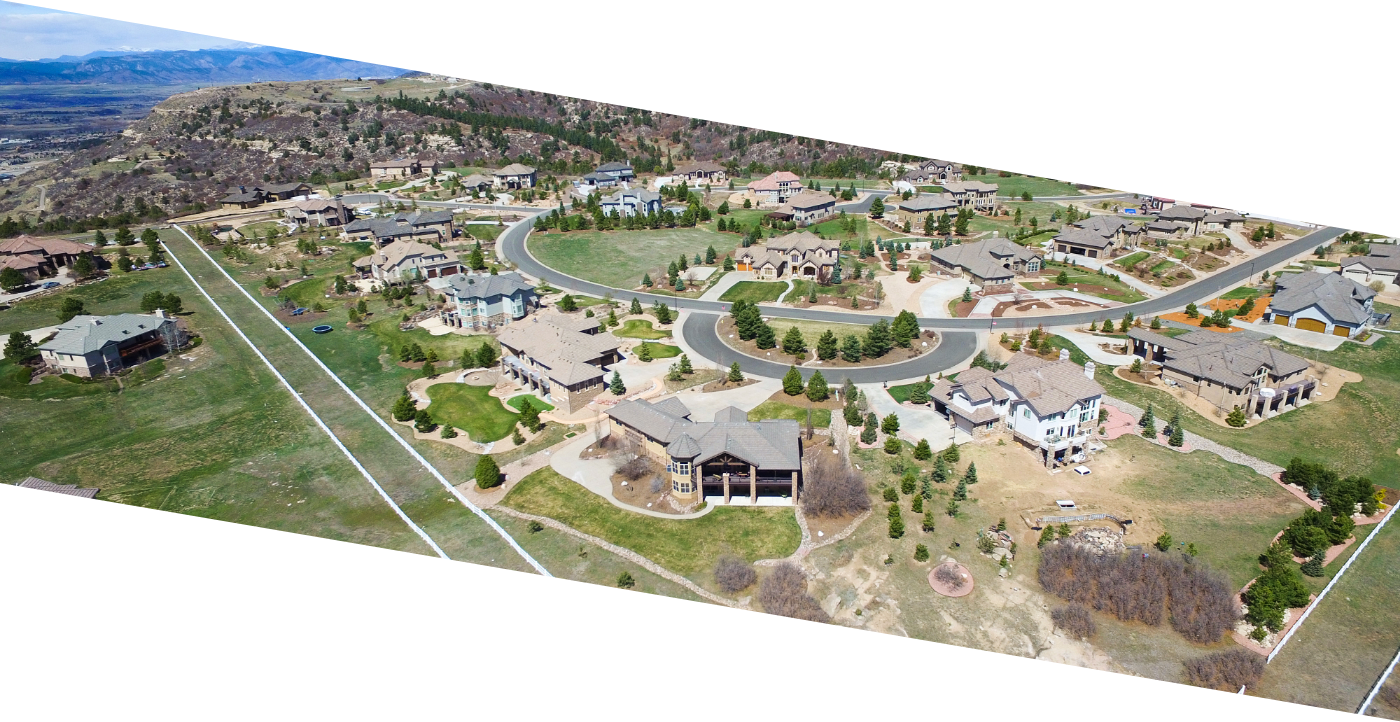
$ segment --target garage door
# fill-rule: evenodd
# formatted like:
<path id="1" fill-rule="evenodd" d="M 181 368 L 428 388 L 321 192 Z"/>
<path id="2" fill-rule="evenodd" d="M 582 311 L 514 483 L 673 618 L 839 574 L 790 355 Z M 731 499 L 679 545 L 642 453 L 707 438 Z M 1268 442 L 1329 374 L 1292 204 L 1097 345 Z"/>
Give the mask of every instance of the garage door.
<path id="1" fill-rule="evenodd" d="M 738 271 L 748 271 L 752 270 L 750 264 L 741 262 L 735 265 Z"/>
<path id="2" fill-rule="evenodd" d="M 1334 325 L 1333 335 L 1345 337 L 1349 336 L 1352 329 L 1345 326 L 1339 325 Z"/>
<path id="3" fill-rule="evenodd" d="M 1324 333 L 1326 328 L 1326 324 L 1320 320 L 1310 319 L 1298 319 L 1296 323 L 1296 328 L 1315 332 Z"/>
<path id="4" fill-rule="evenodd" d="M 1274 325 L 1282 325 L 1287 326 L 1289 322 L 1289 317 L 1283 315 L 1275 314 L 1273 318 Z"/>

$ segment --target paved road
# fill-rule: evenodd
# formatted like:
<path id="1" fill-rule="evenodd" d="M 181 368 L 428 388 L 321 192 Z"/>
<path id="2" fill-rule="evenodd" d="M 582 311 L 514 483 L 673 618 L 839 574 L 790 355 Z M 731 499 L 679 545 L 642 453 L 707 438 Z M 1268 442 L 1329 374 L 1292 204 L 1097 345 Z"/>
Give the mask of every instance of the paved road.
<path id="1" fill-rule="evenodd" d="M 822 370 L 829 384 L 836 385 L 848 378 L 854 383 L 876 383 L 935 375 L 965 361 L 975 353 L 977 345 L 977 333 L 964 331 L 941 332 L 941 342 L 930 351 L 912 360 L 881 366 L 841 368 L 798 367 L 804 379 L 810 379 L 815 371 Z M 790 364 L 753 357 L 731 348 L 719 337 L 716 327 L 721 315 L 705 313 L 691 313 L 681 329 L 684 342 L 699 355 L 726 368 L 737 360 L 746 374 L 779 379 L 787 373 Z"/>

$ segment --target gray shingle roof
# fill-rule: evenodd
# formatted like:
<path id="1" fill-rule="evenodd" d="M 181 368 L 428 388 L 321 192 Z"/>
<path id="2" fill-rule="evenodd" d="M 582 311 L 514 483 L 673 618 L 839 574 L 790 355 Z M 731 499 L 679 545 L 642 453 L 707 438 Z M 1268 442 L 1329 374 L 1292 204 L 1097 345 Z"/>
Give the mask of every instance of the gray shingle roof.
<path id="1" fill-rule="evenodd" d="M 1038 256 L 1035 253 L 1008 240 L 999 238 L 949 246 L 936 250 L 930 255 L 944 266 L 964 268 L 976 277 L 989 280 L 1014 277 L 1014 271 L 1006 269 L 1002 264 L 1018 260 L 1027 261 Z"/>
<path id="2" fill-rule="evenodd" d="M 1186 205 L 1175 205 L 1161 211 L 1158 215 L 1159 219 L 1165 220 L 1184 221 L 1190 222 L 1200 220 L 1206 216 L 1206 212 L 1201 209 Z"/>
<path id="3" fill-rule="evenodd" d="M 536 172 L 535 168 L 516 163 L 512 163 L 496 171 L 494 175 L 498 177 L 521 175 L 528 175 Z"/>
<path id="4" fill-rule="evenodd" d="M 96 488 L 79 488 L 76 484 L 70 485 L 60 485 L 30 476 L 18 483 L 19 487 L 39 490 L 85 498 L 93 498 L 101 491 Z"/>
<path id="5" fill-rule="evenodd" d="M 1337 273 L 1300 273 L 1284 275 L 1276 280 L 1278 290 L 1270 301 L 1270 310 L 1288 315 L 1292 315 L 1309 307 L 1315 306 L 1334 321 L 1357 325 L 1364 324 L 1372 316 L 1365 304 L 1377 294 L 1373 290 Z"/>
<path id="6" fill-rule="evenodd" d="M 1071 361 L 1048 361 L 1018 353 L 1008 364 L 1008 368 L 994 375 L 997 382 L 1009 388 L 1030 405 L 1037 415 L 1043 418 L 1049 415 L 1069 411 L 1076 403 L 1098 397 L 1103 395 L 1103 388 L 1095 381 L 1087 377 L 1083 367 Z"/>
<path id="7" fill-rule="evenodd" d="M 1341 262 L 1341 267 L 1345 269 L 1355 265 L 1362 265 L 1374 271 L 1400 271 L 1400 245 L 1378 244 L 1370 244 L 1368 255 L 1349 258 Z"/>
<path id="8" fill-rule="evenodd" d="M 927 193 L 905 200 L 898 201 L 898 208 L 905 211 L 918 212 L 948 210 L 957 207 L 957 203 L 943 195 L 934 193 Z"/>
<path id="9" fill-rule="evenodd" d="M 1107 236 L 1095 231 L 1070 226 L 1063 229 L 1054 237 L 1053 241 L 1100 249 L 1106 248 L 1112 241 L 1111 234 Z"/>
<path id="10" fill-rule="evenodd" d="M 1141 329 L 1130 329 L 1128 337 L 1163 347 L 1167 352 L 1162 367 L 1196 378 L 1203 378 L 1232 388 L 1241 389 L 1247 387 L 1261 367 L 1267 366 L 1275 377 L 1285 377 L 1304 370 L 1308 367 L 1308 361 L 1262 343 L 1244 338 L 1242 334 L 1224 334 L 1207 331 L 1195 331 L 1172 338 Z"/>
<path id="11" fill-rule="evenodd" d="M 162 319 L 153 315 L 131 314 L 127 313 L 110 316 L 81 315 L 58 327 L 59 331 L 55 337 L 39 347 L 41 351 L 80 355 L 99 350 L 111 343 L 118 343 L 158 329 L 164 324 L 176 324 L 175 320 L 170 318 Z"/>
<path id="12" fill-rule="evenodd" d="M 533 288 L 516 271 L 495 275 L 476 275 L 456 274 L 446 280 L 459 300 L 479 299 L 487 299 L 497 296 L 512 296 L 519 292 L 532 292 Z"/>
<path id="13" fill-rule="evenodd" d="M 605 172 L 632 171 L 632 168 L 629 163 L 616 161 L 603 164 L 596 168 L 596 172 L 604 173 Z"/>
<path id="14" fill-rule="evenodd" d="M 694 463 L 704 463 L 724 453 L 747 462 L 763 470 L 796 471 L 801 469 L 800 431 L 796 420 L 778 419 L 755 422 L 732 420 L 708 422 L 692 422 L 645 400 L 639 399 L 618 404 L 606 413 L 613 418 L 668 446 L 678 443 L 677 450 L 692 452 L 691 443 L 699 447 L 693 455 Z M 727 420 L 735 415 L 725 409 Z"/>

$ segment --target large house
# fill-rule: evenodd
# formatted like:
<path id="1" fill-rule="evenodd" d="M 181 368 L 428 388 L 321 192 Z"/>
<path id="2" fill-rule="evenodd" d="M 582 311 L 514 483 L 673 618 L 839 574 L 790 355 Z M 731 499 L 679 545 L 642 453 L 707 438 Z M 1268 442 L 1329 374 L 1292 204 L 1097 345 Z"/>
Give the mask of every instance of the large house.
<path id="1" fill-rule="evenodd" d="M 673 177 L 690 182 L 698 181 L 711 184 L 724 183 L 727 179 L 727 173 L 723 166 L 713 162 L 706 161 L 679 166 L 673 173 Z"/>
<path id="2" fill-rule="evenodd" d="M 977 366 L 958 374 L 955 381 L 940 378 L 929 393 L 936 411 L 948 418 L 952 425 L 968 434 L 977 435 L 993 431 L 999 422 L 1012 431 L 1015 438 L 1040 453 L 1047 466 L 1068 461 L 1083 449 L 1090 433 L 1097 425 L 1104 390 L 1094 379 L 1094 365 L 1091 361 L 1082 366 L 1069 361 L 1066 353 L 1057 361 L 1049 361 L 1027 354 L 1016 354 L 1003 370 L 995 372 Z"/>
<path id="3" fill-rule="evenodd" d="M 303 182 L 291 182 L 280 184 L 268 184 L 254 186 L 254 190 L 261 192 L 267 202 L 287 200 L 303 196 L 308 196 L 313 192 L 313 188 L 308 184 Z"/>
<path id="4" fill-rule="evenodd" d="M 1201 227 L 1207 232 L 1241 228 L 1247 219 L 1243 216 L 1232 211 L 1220 211 L 1205 216 L 1202 220 Z"/>
<path id="5" fill-rule="evenodd" d="M 1116 250 L 1135 247 L 1144 232 L 1142 228 L 1116 216 L 1103 215 L 1089 217 L 1061 229 L 1060 233 L 1053 238 L 1053 247 L 1057 252 L 1094 258 L 1104 258 L 1112 256 Z"/>
<path id="6" fill-rule="evenodd" d="M 345 206 L 338 197 L 334 200 L 325 200 L 321 199 L 300 201 L 294 204 L 286 213 L 286 217 L 296 223 L 299 228 L 310 227 L 335 227 L 345 225 L 355 220 L 353 207 Z"/>
<path id="7" fill-rule="evenodd" d="M 996 205 L 996 195 L 999 185 L 977 181 L 959 181 L 943 183 L 944 195 L 957 203 L 961 207 L 966 207 L 977 211 L 986 212 L 992 211 Z"/>
<path id="8" fill-rule="evenodd" d="M 984 287 L 1011 283 L 1017 275 L 1038 274 L 1043 266 L 1040 256 L 1029 249 L 1003 238 L 995 238 L 975 242 L 951 245 L 933 251 L 931 255 L 932 260 L 953 273 L 966 274 L 975 282 Z"/>
<path id="9" fill-rule="evenodd" d="M 924 193 L 905 200 L 898 201 L 893 210 L 893 215 L 899 220 L 908 221 L 916 232 L 922 229 L 927 217 L 931 215 L 936 218 L 942 215 L 956 212 L 958 206 L 957 202 L 941 194 L 931 193 Z"/>
<path id="10" fill-rule="evenodd" d="M 427 285 L 447 297 L 448 302 L 439 315 L 448 326 L 476 330 L 492 330 L 522 319 L 533 310 L 538 308 L 538 297 L 533 288 L 516 271 L 496 275 L 469 273 L 438 277 Z"/>
<path id="11" fill-rule="evenodd" d="M 1190 205 L 1180 204 L 1168 207 L 1159 212 L 1157 216 L 1158 221 L 1172 222 L 1177 223 L 1180 229 L 1185 233 L 1186 237 L 1193 237 L 1202 233 L 1202 222 L 1208 214 L 1202 209 Z"/>
<path id="12" fill-rule="evenodd" d="M 374 251 L 371 255 L 354 261 L 357 270 L 384 284 L 393 284 L 415 280 L 425 280 L 464 273 L 464 267 L 455 252 L 441 250 L 430 245 L 411 240 L 401 240 Z"/>
<path id="13" fill-rule="evenodd" d="M 79 255 L 91 255 L 94 250 L 93 246 L 60 238 L 50 238 L 23 235 L 0 242 L 0 269 L 15 268 L 31 283 L 45 277 L 55 275 L 59 267 L 70 267 Z"/>
<path id="14" fill-rule="evenodd" d="M 1341 262 L 1341 275 L 1353 281 L 1369 286 L 1378 281 L 1388 285 L 1400 285 L 1400 245 L 1371 243 L 1366 255 L 1349 258 Z"/>
<path id="15" fill-rule="evenodd" d="M 799 496 L 802 482 L 802 441 L 797 421 L 789 419 L 773 419 L 751 422 L 742 410 L 732 406 L 718 410 L 712 422 L 697 422 L 690 419 L 691 411 L 675 396 L 654 403 L 641 398 L 621 403 L 607 411 L 610 437 L 631 446 L 638 455 L 650 458 L 665 466 L 673 497 L 682 503 L 720 496 L 725 504 L 730 503 L 733 492 L 747 492 L 750 504 L 756 503 L 760 491 L 788 497 L 795 503 Z"/>
<path id="16" fill-rule="evenodd" d="M 393 217 L 360 219 L 354 220 L 343 226 L 343 238 L 348 241 L 374 241 L 381 245 L 400 240 L 429 242 L 428 243 L 449 241 L 454 237 L 455 231 L 452 212 L 448 210 L 438 211 L 412 211 L 396 213 Z"/>
<path id="17" fill-rule="evenodd" d="M 611 177 L 616 182 L 622 182 L 629 181 L 635 178 L 635 173 L 632 167 L 628 162 L 614 162 L 604 163 L 595 169 L 594 173 Z"/>
<path id="18" fill-rule="evenodd" d="M 791 214 L 792 220 L 801 225 L 817 223 L 831 216 L 837 199 L 827 193 L 812 191 L 804 191 L 789 198 L 787 202 L 781 206 L 779 210 Z"/>
<path id="19" fill-rule="evenodd" d="M 805 231 L 770 239 L 762 246 L 752 246 L 736 251 L 736 269 L 752 271 L 757 278 L 773 280 L 790 276 L 803 278 L 824 279 L 829 278 L 838 260 L 840 243 Z"/>
<path id="20" fill-rule="evenodd" d="M 1305 272 L 1283 275 L 1275 280 L 1276 290 L 1261 321 L 1338 336 L 1355 337 L 1371 324 L 1373 313 L 1373 301 L 1377 292 L 1341 274 Z"/>
<path id="21" fill-rule="evenodd" d="M 536 169 L 519 163 L 512 163 L 494 172 L 494 181 L 497 188 L 513 189 L 530 188 L 536 186 Z"/>
<path id="22" fill-rule="evenodd" d="M 622 217 L 638 215 L 645 216 L 652 213 L 660 213 L 663 208 L 661 194 L 642 188 L 632 188 L 618 191 L 610 196 L 600 201 L 600 207 L 603 213 L 609 215 L 615 213 Z"/>
<path id="23" fill-rule="evenodd" d="M 184 347 L 187 338 L 174 319 L 167 316 L 162 309 L 150 315 L 125 313 L 111 316 L 79 315 L 58 326 L 57 334 L 39 346 L 41 357 L 47 365 L 62 373 L 87 378 L 114 374 L 149 359 Z"/>
<path id="24" fill-rule="evenodd" d="M 585 190 L 606 187 L 613 187 L 618 185 L 618 179 L 611 175 L 594 171 L 584 175 L 581 179 L 580 184 Z"/>
<path id="25" fill-rule="evenodd" d="M 415 158 L 407 158 L 371 163 L 370 167 L 371 177 L 376 180 L 405 179 L 424 173 L 424 167 L 421 161 Z M 430 173 L 435 173 L 437 169 L 436 161 L 429 164 Z"/>
<path id="26" fill-rule="evenodd" d="M 226 210 L 233 209 L 245 209 L 257 207 L 266 201 L 266 194 L 256 189 L 250 190 L 241 185 L 236 192 L 231 192 L 219 200 L 221 208 Z"/>
<path id="27" fill-rule="evenodd" d="M 798 175 L 785 171 L 776 171 L 763 178 L 752 182 L 748 184 L 748 190 L 761 202 L 781 204 L 804 189 Z"/>
<path id="28" fill-rule="evenodd" d="M 939 185 L 960 182 L 962 178 L 962 169 L 953 163 L 939 160 L 930 160 L 922 163 L 916 168 L 903 174 L 900 179 L 914 185 Z"/>
<path id="29" fill-rule="evenodd" d="M 1303 359 L 1262 343 L 1244 338 L 1242 334 L 1222 334 L 1209 331 L 1194 331 L 1173 338 L 1144 329 L 1135 328 L 1128 331 L 1133 353 L 1148 362 L 1147 373 L 1154 369 L 1166 385 L 1184 389 L 1213 404 L 1225 414 L 1239 406 L 1248 415 L 1262 417 L 1309 399 L 1316 388 L 1316 380 L 1304 376 L 1309 364 Z"/>
<path id="30" fill-rule="evenodd" d="M 458 182 L 464 191 L 468 192 L 475 191 L 479 194 L 484 194 L 496 185 L 494 177 L 480 174 L 472 174 L 464 177 L 459 177 Z"/>
<path id="31" fill-rule="evenodd" d="M 605 377 L 607 366 L 621 360 L 617 339 L 610 334 L 598 334 L 601 324 L 597 318 L 573 317 L 560 314 L 537 314 L 522 322 L 507 325 L 498 337 L 503 352 L 500 369 L 503 377 L 512 379 L 524 387 L 539 393 L 565 415 L 582 409 L 606 387 Z"/>

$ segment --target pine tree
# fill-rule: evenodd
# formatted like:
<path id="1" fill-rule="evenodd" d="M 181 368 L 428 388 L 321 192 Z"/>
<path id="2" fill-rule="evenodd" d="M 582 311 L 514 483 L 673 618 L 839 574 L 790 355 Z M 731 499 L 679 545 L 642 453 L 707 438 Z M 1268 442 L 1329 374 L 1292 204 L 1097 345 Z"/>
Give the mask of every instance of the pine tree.
<path id="1" fill-rule="evenodd" d="M 1301 565 L 1300 570 L 1303 574 L 1312 577 L 1321 577 L 1325 575 L 1324 566 L 1326 550 L 1320 550 L 1306 562 Z"/>
<path id="2" fill-rule="evenodd" d="M 950 465 L 957 464 L 960 460 L 960 452 L 957 445 L 955 444 L 950 446 L 944 452 L 943 456 Z"/>
<path id="3" fill-rule="evenodd" d="M 807 386 L 806 393 L 807 397 L 810 401 L 818 403 L 826 401 L 830 395 L 829 387 L 827 383 L 819 370 L 815 371 Z"/>
<path id="4" fill-rule="evenodd" d="M 917 444 L 913 453 L 913 457 L 917 460 L 926 461 L 933 457 L 933 453 L 927 439 L 923 438 Z"/>
<path id="5" fill-rule="evenodd" d="M 888 516 L 889 522 L 888 533 L 890 538 L 897 539 L 903 537 L 905 530 L 905 525 L 898 504 L 891 504 Z"/>
<path id="6" fill-rule="evenodd" d="M 875 443 L 877 436 L 879 422 L 875 415 L 872 411 L 866 417 L 860 437 L 860 442 L 867 445 Z"/>
<path id="7" fill-rule="evenodd" d="M 832 330 L 826 329 L 818 340 L 817 347 L 817 354 L 818 358 L 824 361 L 835 359 L 839 352 L 838 343 L 836 336 Z"/>
<path id="8" fill-rule="evenodd" d="M 889 323 L 885 320 L 881 319 L 871 326 L 867 331 L 862 350 L 864 355 L 871 358 L 880 358 L 889 352 L 893 345 Z"/>
<path id="9" fill-rule="evenodd" d="M 654 286 L 654 283 L 648 272 L 644 274 L 642 281 L 642 285 L 645 287 L 650 288 Z"/>
<path id="10" fill-rule="evenodd" d="M 891 327 L 891 338 L 894 344 L 902 348 L 909 348 L 913 339 L 919 335 L 920 331 L 917 318 L 913 313 L 907 310 L 903 310 L 897 316 Z"/>
<path id="11" fill-rule="evenodd" d="M 482 454 L 478 459 L 475 472 L 477 486 L 481 489 L 489 489 L 500 485 L 503 480 L 500 470 L 493 457 L 487 454 Z"/>
<path id="12" fill-rule="evenodd" d="M 1236 428 L 1244 427 L 1247 423 L 1247 419 L 1245 413 L 1239 406 L 1235 406 L 1227 416 L 1226 421 L 1229 426 Z"/>
<path id="13" fill-rule="evenodd" d="M 454 427 L 449 424 L 441 426 L 440 438 L 445 439 L 457 438 L 458 434 Z"/>
<path id="14" fill-rule="evenodd" d="M 899 454 L 902 449 L 902 445 L 896 436 L 891 435 L 886 437 L 884 444 L 884 450 L 886 454 L 893 455 Z"/>
<path id="15" fill-rule="evenodd" d="M 967 485 L 965 480 L 960 480 L 955 489 L 952 498 L 956 501 L 964 501 L 967 497 Z"/>
<path id="16" fill-rule="evenodd" d="M 416 431 L 420 433 L 427 433 L 433 430 L 436 426 L 428 412 L 423 409 L 415 411 L 414 420 L 414 426 Z"/>
<path id="17" fill-rule="evenodd" d="M 858 337 L 854 335 L 847 335 L 843 342 L 841 350 L 841 355 L 844 360 L 851 363 L 856 363 L 861 360 L 863 352 L 861 343 Z"/>
<path id="18" fill-rule="evenodd" d="M 1037 543 L 1037 548 L 1042 548 L 1047 544 L 1053 541 L 1055 536 L 1054 528 L 1047 524 L 1042 530 Z"/>
<path id="19" fill-rule="evenodd" d="M 783 384 L 784 392 L 790 396 L 796 396 L 803 393 L 805 386 L 800 373 L 795 366 L 791 366 L 783 378 Z"/>
<path id="20" fill-rule="evenodd" d="M 679 369 L 682 374 L 692 374 L 694 371 L 692 364 L 687 354 L 682 353 L 678 361 Z"/>
<path id="21" fill-rule="evenodd" d="M 618 371 L 615 369 L 610 381 L 609 389 L 612 394 L 616 396 L 622 396 L 626 394 L 627 390 Z"/>
<path id="22" fill-rule="evenodd" d="M 775 331 L 773 331 L 772 327 L 765 323 L 760 323 L 755 340 L 756 344 L 759 349 L 771 349 L 777 346 Z"/>
<path id="23" fill-rule="evenodd" d="M 631 315 L 641 315 L 643 311 L 640 301 L 634 297 L 631 302 L 628 313 Z"/>
<path id="24" fill-rule="evenodd" d="M 732 363 L 728 373 L 727 380 L 732 383 L 738 383 L 743 381 L 744 379 L 739 362 L 736 361 Z"/>
<path id="25" fill-rule="evenodd" d="M 806 350 L 805 341 L 800 331 L 796 326 L 791 326 L 785 334 L 782 345 L 784 353 L 790 354 L 794 356 L 800 356 L 805 354 Z"/>
<path id="26" fill-rule="evenodd" d="M 924 510 L 923 505 L 924 498 L 920 495 L 914 495 L 911 504 L 911 512 L 918 514 L 922 514 Z"/>
<path id="27" fill-rule="evenodd" d="M 900 422 L 897 413 L 891 413 L 882 420 L 880 426 L 882 432 L 888 435 L 893 435 L 898 433 L 900 426 Z"/>
<path id="28" fill-rule="evenodd" d="M 1144 437 L 1151 439 L 1155 439 L 1157 434 L 1152 404 L 1149 403 L 1139 422 Z"/>
<path id="29" fill-rule="evenodd" d="M 963 482 L 968 485 L 974 484 L 978 482 L 976 467 L 975 463 L 970 463 L 965 472 L 963 478 Z"/>
<path id="30" fill-rule="evenodd" d="M 934 482 L 939 484 L 946 483 L 951 476 L 951 472 L 946 458 L 946 454 L 941 454 L 935 457 L 934 469 L 931 473 L 931 477 Z"/>
<path id="31" fill-rule="evenodd" d="M 476 366 L 483 368 L 491 368 L 495 366 L 498 358 L 495 347 L 487 343 L 478 348 L 476 356 Z"/>
<path id="32" fill-rule="evenodd" d="M 924 513 L 922 524 L 922 530 L 927 533 L 932 533 L 936 531 L 936 528 L 933 509 L 929 508 Z"/>
<path id="33" fill-rule="evenodd" d="M 536 431 L 541 425 L 541 421 L 539 417 L 539 410 L 535 408 L 528 397 L 522 399 L 519 415 L 520 417 L 519 422 L 532 432 Z"/>

